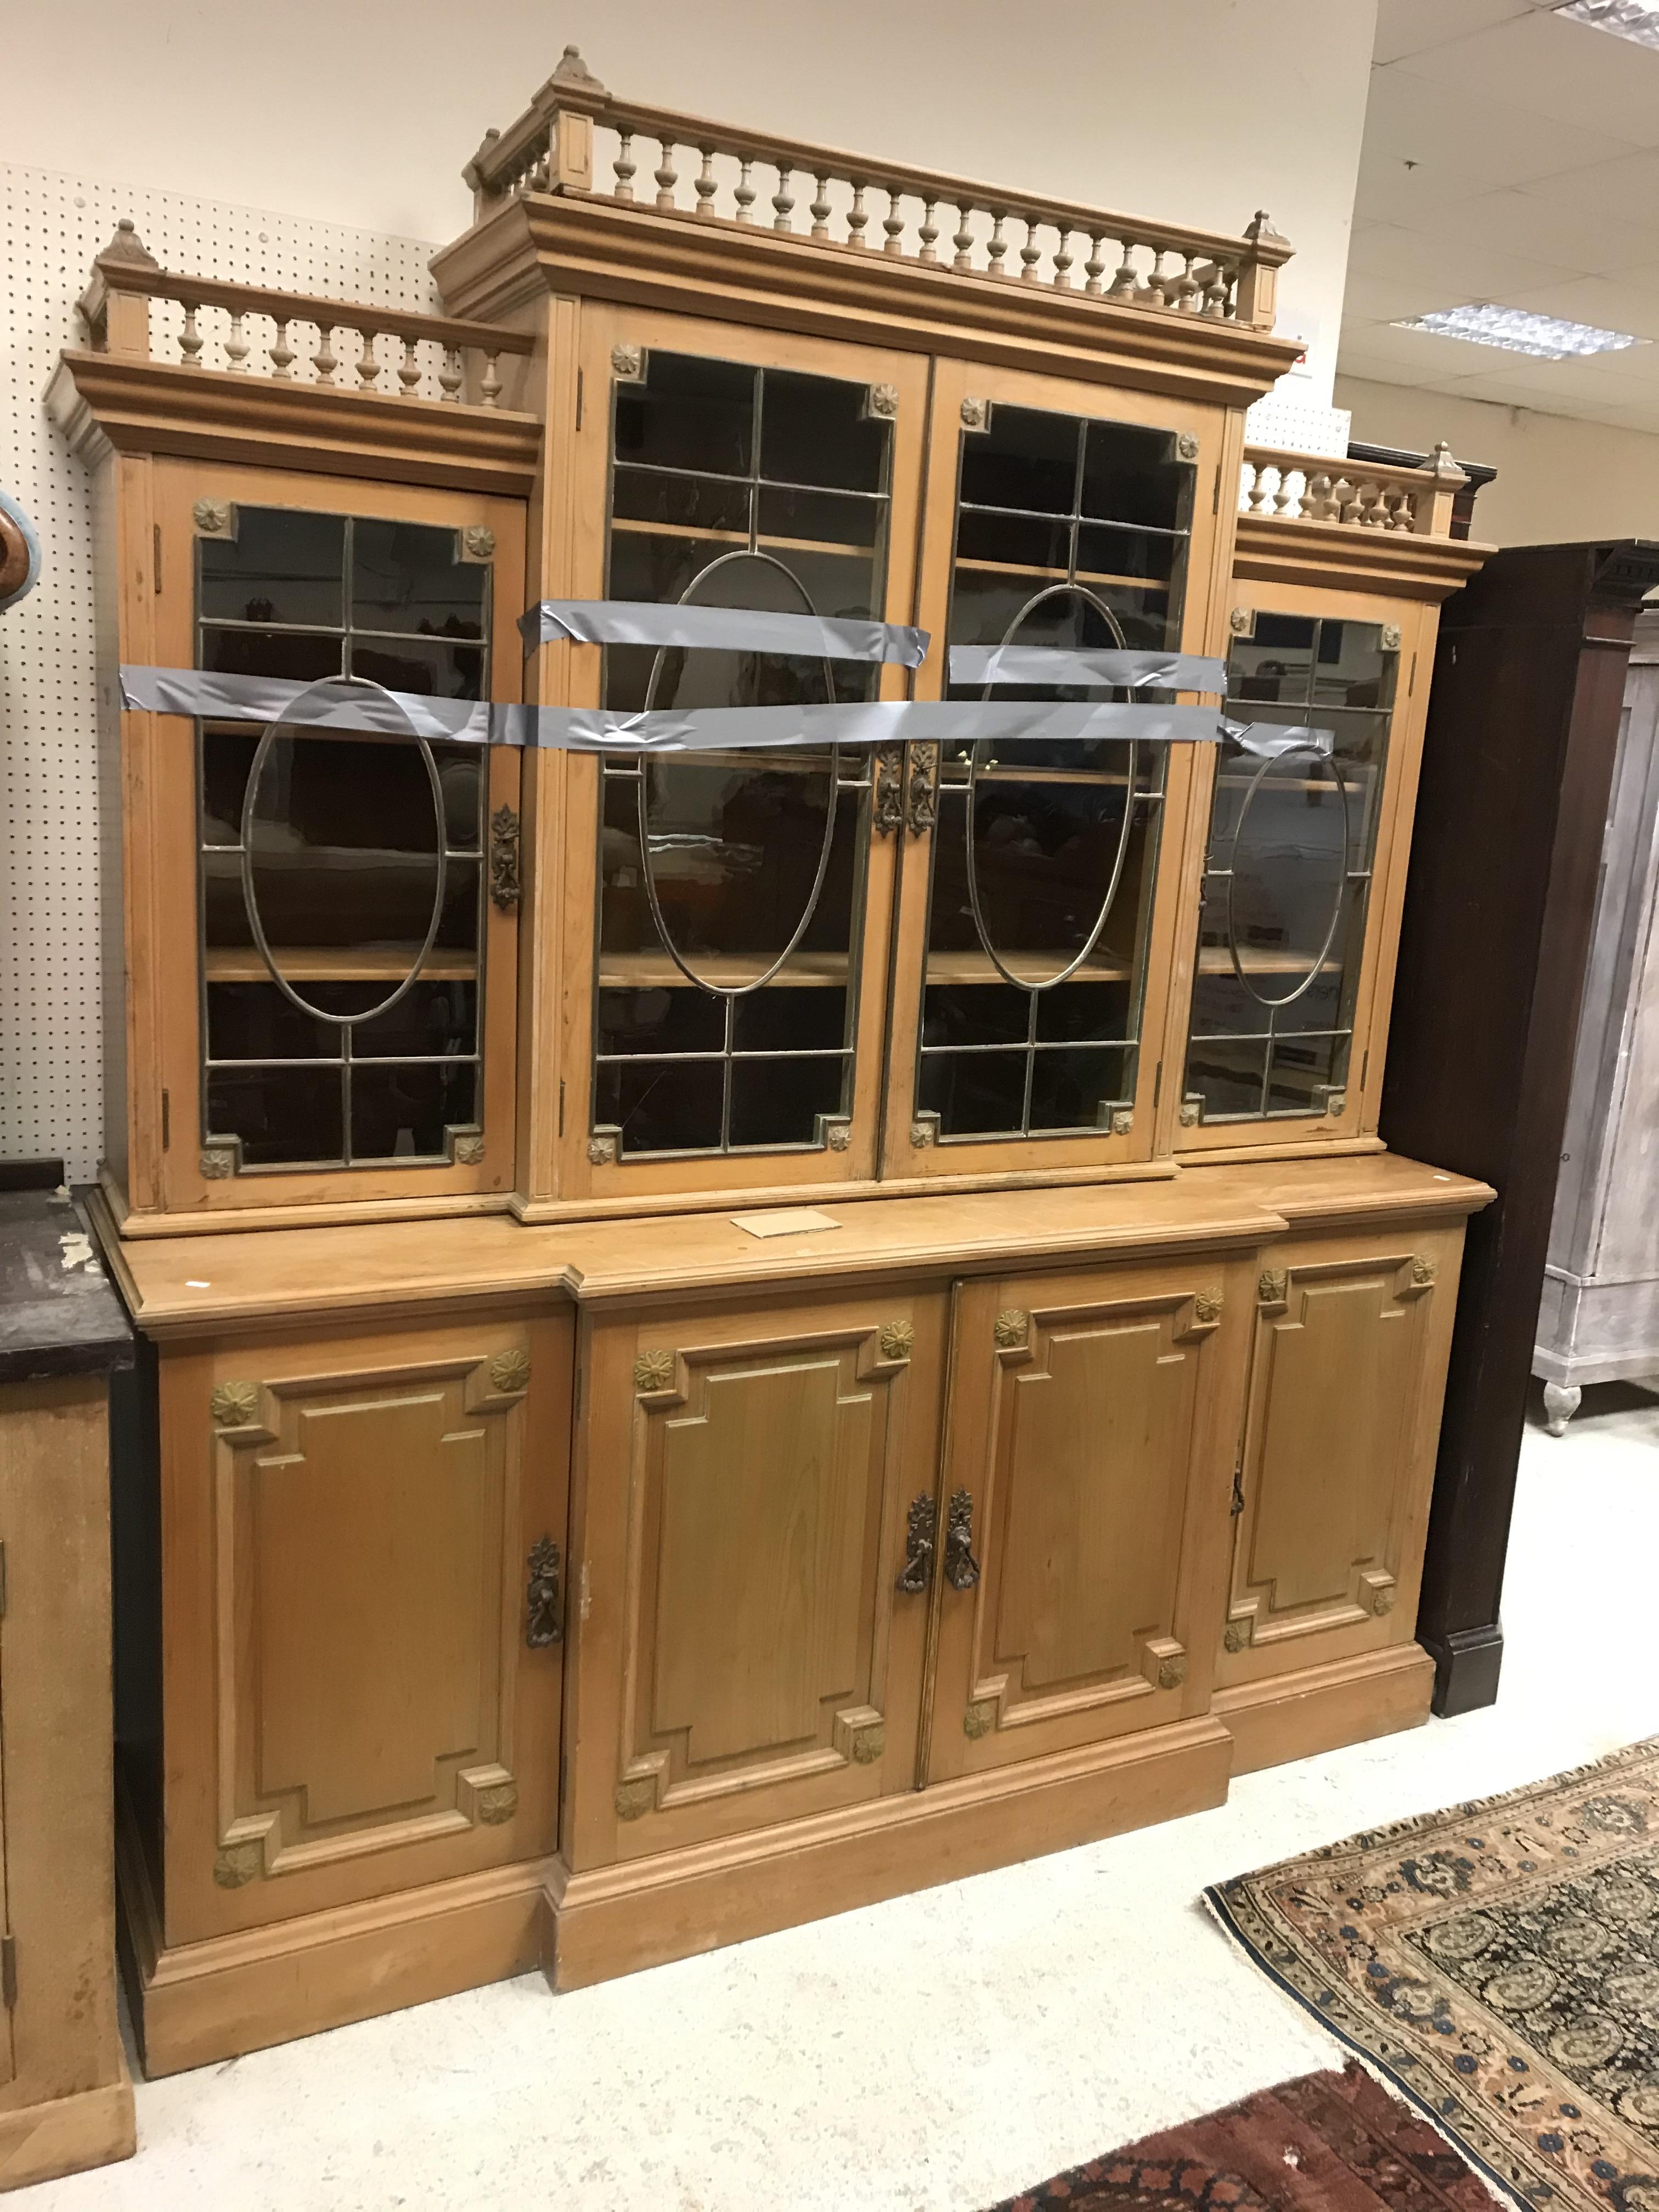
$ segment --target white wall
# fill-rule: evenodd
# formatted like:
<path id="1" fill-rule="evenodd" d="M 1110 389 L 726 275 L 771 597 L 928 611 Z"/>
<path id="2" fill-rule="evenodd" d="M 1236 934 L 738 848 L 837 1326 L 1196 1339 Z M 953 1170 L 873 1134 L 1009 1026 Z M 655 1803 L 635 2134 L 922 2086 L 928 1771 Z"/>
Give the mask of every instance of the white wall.
<path id="1" fill-rule="evenodd" d="M 258 8 L 228 0 L 5 0 L 3 33 L 8 160 L 440 242 L 471 219 L 459 172 L 488 125 L 510 123 L 574 40 L 595 74 L 627 95 L 1112 208 L 1237 233 L 1262 206 L 1298 250 L 1283 283 L 1291 321 L 1319 324 L 1309 400 L 1329 401 L 1376 0 L 1058 0 L 1023 10 L 1002 0 L 957 0 L 945 9 L 905 0 L 838 0 L 824 9 L 768 7 L 765 0 L 269 0 Z"/>
<path id="2" fill-rule="evenodd" d="M 1352 411 L 1353 440 L 1426 450 L 1443 437 L 1455 455 L 1497 467 L 1498 478 L 1477 496 L 1473 535 L 1499 544 L 1558 543 L 1604 537 L 1659 537 L 1659 436 L 1523 409 L 1418 392 L 1411 387 L 1337 376 L 1336 403 Z"/>

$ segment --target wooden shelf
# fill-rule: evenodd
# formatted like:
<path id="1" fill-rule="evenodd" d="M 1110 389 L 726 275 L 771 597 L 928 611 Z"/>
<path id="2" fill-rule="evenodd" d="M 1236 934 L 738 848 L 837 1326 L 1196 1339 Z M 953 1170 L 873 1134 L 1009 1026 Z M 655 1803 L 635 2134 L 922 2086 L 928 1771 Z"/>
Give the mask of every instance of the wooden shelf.
<path id="1" fill-rule="evenodd" d="M 1172 579 L 1089 571 L 1079 568 L 1069 580 L 1066 569 L 1031 563 L 1000 562 L 959 556 L 953 563 L 957 569 L 977 574 L 1076 582 L 1079 584 L 1118 584 L 1142 590 L 1168 592 L 1173 587 Z"/>
<path id="2" fill-rule="evenodd" d="M 932 987 L 970 984 L 1006 984 L 1006 980 L 982 951 L 930 951 L 927 963 L 926 982 Z M 1002 957 L 1015 974 L 1028 973 L 1039 980 L 1065 967 L 1075 954 L 1070 951 L 1041 949 L 1009 951 L 1005 949 Z M 1068 980 L 1081 982 L 1109 982 L 1126 980 L 1133 973 L 1130 965 L 1112 955 L 1096 953 Z"/>
<path id="3" fill-rule="evenodd" d="M 600 989 L 693 988 L 666 952 L 647 951 L 624 954 L 602 954 L 598 980 Z M 850 963 L 845 952 L 802 952 L 793 957 L 773 982 L 788 988 L 847 988 Z M 742 958 L 727 956 L 691 957 L 690 964 L 709 981 L 730 988 L 750 979 L 769 963 L 769 956 Z"/>
<path id="4" fill-rule="evenodd" d="M 1310 964 L 1305 956 L 1291 951 L 1257 951 L 1241 954 L 1240 965 L 1250 975 L 1306 974 Z M 1197 969 L 1201 975 L 1233 974 L 1232 959 L 1225 946 L 1200 948 Z M 1340 974 L 1343 963 L 1339 959 L 1327 958 L 1321 964 L 1320 973 Z"/>
<path id="5" fill-rule="evenodd" d="M 645 521 L 613 516 L 611 525 L 611 532 L 670 538 L 727 544 L 747 550 L 750 543 L 748 532 Z M 863 544 L 845 541 L 817 541 L 785 536 L 774 532 L 758 532 L 755 541 L 761 549 L 783 549 L 796 552 L 823 553 L 868 561 L 875 556 L 875 544 Z"/>
<path id="6" fill-rule="evenodd" d="M 356 947 L 273 947 L 273 957 L 283 975 L 292 981 L 401 981 L 413 966 L 420 949 L 416 943 L 404 945 Z M 208 947 L 204 964 L 208 982 L 270 982 L 270 975 L 258 950 L 252 946 Z M 422 981 L 474 980 L 477 963 L 471 954 L 447 948 L 434 948 L 422 968 Z"/>

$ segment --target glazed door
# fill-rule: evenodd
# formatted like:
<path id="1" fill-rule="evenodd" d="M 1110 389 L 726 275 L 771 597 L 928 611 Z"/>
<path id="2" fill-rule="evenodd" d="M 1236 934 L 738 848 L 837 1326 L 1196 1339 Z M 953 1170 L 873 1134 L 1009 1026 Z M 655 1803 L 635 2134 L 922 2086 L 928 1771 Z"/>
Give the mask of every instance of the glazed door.
<path id="1" fill-rule="evenodd" d="M 159 1134 L 162 1188 L 168 1207 L 216 1209 L 508 1190 L 514 1179 L 520 757 L 511 750 L 418 738 L 350 738 L 283 724 L 150 717 L 154 766 L 170 840 L 152 949 L 163 970 L 159 1110 L 139 1118 Z M 304 683 L 343 678 L 380 690 L 467 700 L 519 697 L 525 508 L 516 501 L 191 461 L 155 465 L 155 656 L 166 666 Z"/>
<path id="2" fill-rule="evenodd" d="M 937 1782 L 1203 1712 L 1208 1703 L 1214 1659 L 1206 1646 L 1221 1600 L 1231 1440 L 1242 1371 L 1247 1266 L 1224 1256 L 963 1285 L 957 1294 L 951 1442 L 942 1482 L 938 1644 L 926 1778 Z"/>
<path id="3" fill-rule="evenodd" d="M 1235 1492 L 1235 1552 L 1218 1679 L 1225 1684 L 1246 1682 L 1412 1640 L 1462 1241 L 1462 1226 L 1308 1240 L 1268 1249 L 1257 1286 L 1249 1402 Z"/>
<path id="4" fill-rule="evenodd" d="M 908 750 L 883 1174 L 899 1177 L 1125 1164 L 1151 1157 L 1181 854 L 1194 747 L 1118 741 L 912 744 Z M 1226 419 L 1222 410 L 941 361 L 936 369 L 919 617 L 937 641 L 917 678 L 917 696 L 1003 702 L 1127 699 L 1123 689 L 1006 687 L 948 681 L 952 646 L 1212 650 L 1216 513 Z"/>
<path id="5" fill-rule="evenodd" d="M 1289 1140 L 1351 1139 L 1376 1131 L 1394 964 L 1437 611 L 1415 603 L 1291 586 L 1237 584 L 1228 666 L 1228 714 L 1282 750 L 1219 750 L 1199 764 L 1206 847 L 1176 1134 L 1176 1149 L 1195 1154 Z"/>
<path id="6" fill-rule="evenodd" d="M 930 1579 L 910 1502 L 930 1500 L 936 1474 L 944 1367 L 945 1294 L 901 1291 L 830 1300 L 790 1299 L 598 1322 L 585 1357 L 581 1525 L 572 1534 L 584 1599 L 576 1663 L 575 1737 L 583 1745 L 565 1850 L 577 1870 L 858 1804 L 913 1787 Z"/>
<path id="7" fill-rule="evenodd" d="M 556 1843 L 572 1322 L 564 1316 L 277 1344 L 241 1343 L 164 1358 L 161 1415 L 166 1556 L 167 1941 L 178 1943 L 546 1853 Z"/>
<path id="8" fill-rule="evenodd" d="M 815 744 L 767 750 L 568 758 L 561 1188 L 602 1199 L 840 1182 L 874 1173 L 896 828 L 871 751 Z M 573 592 L 583 598 L 910 623 L 927 367 L 918 358 L 624 309 L 584 307 L 582 427 L 575 440 L 578 508 Z M 812 706 L 905 695 L 903 666 L 763 652 L 617 644 L 550 650 L 546 674 L 577 702 L 624 711 Z"/>

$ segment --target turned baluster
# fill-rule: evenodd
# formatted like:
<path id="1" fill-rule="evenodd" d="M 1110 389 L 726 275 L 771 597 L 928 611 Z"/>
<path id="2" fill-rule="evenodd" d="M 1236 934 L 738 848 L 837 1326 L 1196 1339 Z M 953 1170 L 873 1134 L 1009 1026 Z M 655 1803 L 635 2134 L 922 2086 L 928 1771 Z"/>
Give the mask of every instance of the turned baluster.
<path id="1" fill-rule="evenodd" d="M 1253 511 L 1253 495 L 1258 472 L 1254 464 L 1246 459 L 1241 464 L 1240 487 L 1237 510 L 1240 514 L 1248 514 Z"/>
<path id="2" fill-rule="evenodd" d="M 1343 477 L 1339 480 L 1340 521 L 1344 526 L 1358 526 L 1362 517 L 1362 496 L 1364 488 L 1358 481 Z"/>
<path id="3" fill-rule="evenodd" d="M 706 143 L 699 148 L 702 167 L 694 184 L 696 197 L 696 215 L 702 218 L 712 218 L 715 212 L 713 204 L 717 190 L 717 184 L 713 167 L 715 148 Z M 745 164 L 744 174 L 746 179 L 747 168 Z"/>
<path id="4" fill-rule="evenodd" d="M 827 240 L 830 236 L 828 219 L 832 210 L 828 196 L 829 176 L 817 174 L 815 178 L 815 195 L 809 210 L 813 219 L 810 235 L 815 240 Z"/>
<path id="5" fill-rule="evenodd" d="M 1273 497 L 1280 480 L 1279 471 L 1271 463 L 1257 467 L 1250 512 L 1256 514 L 1269 515 L 1273 513 Z"/>
<path id="6" fill-rule="evenodd" d="M 184 366 L 194 368 L 199 366 L 204 341 L 198 329 L 196 319 L 198 304 L 190 301 L 182 301 L 183 321 L 179 341 Z"/>
<path id="7" fill-rule="evenodd" d="M 741 162 L 739 179 L 734 189 L 734 198 L 736 204 L 736 221 L 747 225 L 752 222 L 751 210 L 757 194 L 752 182 L 752 161 L 745 160 Z"/>
<path id="8" fill-rule="evenodd" d="M 613 162 L 614 179 L 613 198 L 619 202 L 631 203 L 635 197 L 632 180 L 638 169 L 632 153 L 633 139 L 632 132 L 623 132 L 620 136 L 618 149 Z"/>
<path id="9" fill-rule="evenodd" d="M 1384 527 L 1384 515 L 1381 487 L 1375 483 L 1367 481 L 1360 485 L 1359 503 L 1359 520 L 1361 527 L 1373 529 Z"/>
<path id="10" fill-rule="evenodd" d="M 1006 217 L 1004 210 L 992 210 L 993 230 L 988 246 L 988 274 L 997 278 L 1005 278 L 1008 273 L 1002 264 L 1008 248 L 1004 232 Z"/>
<path id="11" fill-rule="evenodd" d="M 224 348 L 228 369 L 233 372 L 246 373 L 246 364 L 250 348 L 244 332 L 243 317 L 239 312 L 231 314 Z"/>
<path id="12" fill-rule="evenodd" d="M 1103 253 L 1103 236 L 1091 234 L 1090 238 L 1090 252 L 1084 264 L 1085 281 L 1084 288 L 1085 294 L 1091 296 L 1099 296 L 1103 289 L 1102 280 L 1106 265 Z"/>
<path id="13" fill-rule="evenodd" d="M 1229 312 L 1230 292 L 1234 272 L 1219 264 L 1212 264 L 1210 280 L 1205 289 L 1201 313 L 1207 317 L 1224 319 Z"/>
<path id="14" fill-rule="evenodd" d="M 1400 491 L 1393 526 L 1397 529 L 1415 534 L 1417 530 L 1417 494 L 1403 486 Z"/>
<path id="15" fill-rule="evenodd" d="M 462 360 L 459 349 L 447 345 L 443 350 L 441 362 L 437 377 L 442 401 L 458 404 L 463 380 Z"/>
<path id="16" fill-rule="evenodd" d="M 1072 233 L 1068 230 L 1061 230 L 1054 258 L 1054 270 L 1052 281 L 1055 289 L 1071 289 L 1070 271 L 1073 263 L 1073 257 L 1070 250 L 1069 242 Z"/>
<path id="17" fill-rule="evenodd" d="M 958 208 L 958 226 L 953 238 L 956 252 L 951 266 L 955 271 L 966 273 L 972 270 L 972 251 L 974 238 L 971 221 L 974 211 L 971 204 L 959 204 Z"/>
<path id="18" fill-rule="evenodd" d="M 416 350 L 416 341 L 412 337 L 405 336 L 403 341 L 403 357 L 397 372 L 404 396 L 413 397 L 421 380 L 422 370 Z"/>
<path id="19" fill-rule="evenodd" d="M 1296 520 L 1300 513 L 1299 502 L 1296 493 L 1292 488 L 1298 472 L 1291 469 L 1281 467 L 1279 472 L 1279 483 L 1275 491 L 1273 512 L 1279 520 Z"/>
<path id="20" fill-rule="evenodd" d="M 851 247 L 862 248 L 866 244 L 862 234 L 869 220 L 864 204 L 866 184 L 860 179 L 849 179 L 853 188 L 853 202 L 848 216 L 848 235 L 847 242 Z"/>
<path id="21" fill-rule="evenodd" d="M 376 351 L 379 331 L 366 328 L 361 333 L 362 347 L 356 371 L 361 385 L 365 389 L 378 384 L 381 367 Z"/>
<path id="22" fill-rule="evenodd" d="M 654 205 L 659 212 L 674 211 L 676 207 L 675 191 L 678 175 L 673 162 L 674 142 L 668 139 L 659 140 L 660 161 L 653 173 L 658 188 Z"/>
<path id="23" fill-rule="evenodd" d="M 1163 270 L 1164 251 L 1161 247 L 1155 251 L 1146 288 L 1146 304 L 1155 308 L 1162 308 L 1167 304 L 1166 281 Z"/>
<path id="24" fill-rule="evenodd" d="M 883 228 L 885 234 L 884 251 L 890 257 L 900 256 L 903 253 L 902 235 L 906 220 L 900 209 L 900 192 L 889 188 L 887 193 L 889 204 L 887 212 L 883 220 Z"/>
<path id="25" fill-rule="evenodd" d="M 1134 258 L 1139 242 L 1127 238 L 1121 241 L 1121 260 L 1108 296 L 1120 300 L 1133 300 L 1139 286 L 1139 276 Z"/>
<path id="26" fill-rule="evenodd" d="M 480 388 L 482 404 L 491 409 L 497 405 L 502 386 L 497 373 L 497 355 L 492 351 L 485 355 Z"/>
<path id="27" fill-rule="evenodd" d="M 1317 521 L 1337 520 L 1339 514 L 1338 504 L 1334 495 L 1334 481 L 1329 473 L 1322 471 L 1312 476 L 1308 482 L 1303 501 L 1304 517 Z"/>
<path id="28" fill-rule="evenodd" d="M 279 380 L 291 379 L 291 365 L 295 356 L 288 342 L 289 318 L 279 318 L 275 320 L 274 337 L 267 353 L 273 377 Z"/>
<path id="29" fill-rule="evenodd" d="M 337 326 L 328 324 L 319 324 L 319 349 L 312 357 L 317 381 L 324 386 L 334 384 L 337 360 L 332 350 L 331 341 Z"/>
<path id="30" fill-rule="evenodd" d="M 1194 313 L 1198 312 L 1200 287 L 1194 272 L 1194 256 L 1188 254 L 1185 258 L 1183 269 L 1177 283 L 1175 304 L 1178 312 Z"/>
<path id="31" fill-rule="evenodd" d="M 919 251 L 917 258 L 921 263 L 933 264 L 939 260 L 934 245 L 940 233 L 934 219 L 938 203 L 930 200 L 925 204 L 923 217 L 919 231 Z"/>
<path id="32" fill-rule="evenodd" d="M 793 210 L 796 202 L 792 189 L 793 170 L 781 165 L 778 170 L 778 188 L 772 199 L 775 214 L 773 229 L 779 233 L 793 233 Z"/>
<path id="33" fill-rule="evenodd" d="M 1020 249 L 1022 265 L 1020 275 L 1022 283 L 1038 283 L 1038 267 L 1042 250 L 1036 239 L 1037 224 L 1033 219 L 1025 218 L 1025 237 Z"/>

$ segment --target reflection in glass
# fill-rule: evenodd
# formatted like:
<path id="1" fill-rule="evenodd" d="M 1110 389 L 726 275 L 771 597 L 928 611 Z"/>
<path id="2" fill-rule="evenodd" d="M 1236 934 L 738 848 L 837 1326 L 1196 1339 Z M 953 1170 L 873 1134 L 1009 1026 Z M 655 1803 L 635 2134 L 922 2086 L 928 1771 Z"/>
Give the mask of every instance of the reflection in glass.
<path id="1" fill-rule="evenodd" d="M 205 1143 L 236 1146 L 241 1168 L 447 1160 L 454 1131 L 476 1129 L 481 1114 L 478 997 L 481 978 L 484 757 L 476 748 L 434 742 L 324 736 L 278 723 L 258 728 L 203 723 L 198 748 Z M 233 538 L 198 540 L 199 665 L 275 677 L 368 676 L 392 689 L 468 699 L 485 696 L 489 567 L 461 559 L 453 529 L 243 506 L 235 508 Z"/>
<path id="2" fill-rule="evenodd" d="M 1163 749 L 1115 742 L 981 744 L 949 748 L 939 766 L 917 1082 L 917 1111 L 937 1117 L 939 1140 L 1109 1130 L 1132 1106 L 1165 765 Z M 963 434 L 948 635 L 951 642 L 1142 649 L 1179 647 L 1194 469 L 1178 459 L 1173 432 L 997 404 L 985 429 Z M 992 693 L 952 685 L 947 697 L 1088 701 L 1127 697 L 1109 687 L 996 687 Z"/>
<path id="3" fill-rule="evenodd" d="M 605 759 L 601 813 L 592 1125 L 619 1157 L 823 1146 L 850 1105 L 868 773 L 866 757 L 818 747 Z M 607 588 L 611 598 L 868 618 L 883 611 L 891 424 L 871 414 L 862 384 L 652 351 L 639 381 L 617 384 Z M 604 703 L 622 709 L 806 706 L 873 696 L 878 672 L 862 664 L 725 650 L 607 647 Z"/>
<path id="4" fill-rule="evenodd" d="M 1217 758 L 1190 1019 L 1182 1121 L 1206 1123 L 1322 1115 L 1340 1105 L 1346 1079 L 1398 657 L 1376 624 L 1259 612 L 1252 637 L 1235 641 L 1229 660 L 1228 709 L 1240 720 L 1291 730 L 1310 726 L 1334 732 L 1331 754 L 1302 744 L 1267 761 L 1233 750 Z"/>

